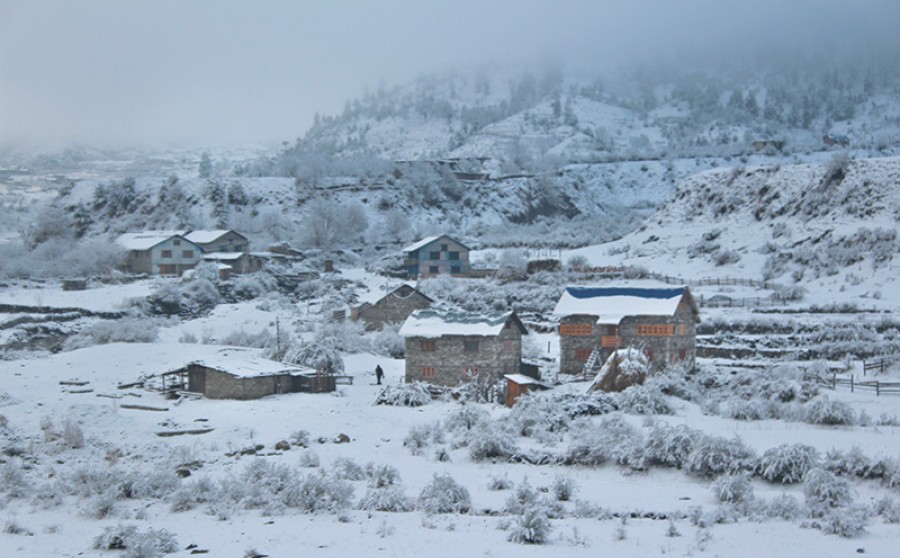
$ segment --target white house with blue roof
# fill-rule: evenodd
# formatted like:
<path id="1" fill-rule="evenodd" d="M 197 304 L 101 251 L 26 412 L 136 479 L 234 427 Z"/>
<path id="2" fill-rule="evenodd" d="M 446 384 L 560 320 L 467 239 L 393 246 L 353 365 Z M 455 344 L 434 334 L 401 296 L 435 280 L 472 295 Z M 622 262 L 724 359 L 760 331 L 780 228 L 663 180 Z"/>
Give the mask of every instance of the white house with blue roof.
<path id="1" fill-rule="evenodd" d="M 560 372 L 566 374 L 579 374 L 588 373 L 605 362 L 612 352 L 620 348 L 633 347 L 642 350 L 650 360 L 652 368 L 659 369 L 671 364 L 684 361 L 692 365 L 696 356 L 696 324 L 700 321 L 698 308 L 688 288 L 684 286 L 677 287 L 651 288 L 640 286 L 622 286 L 618 287 L 567 287 L 553 312 L 559 319 L 560 351 Z"/>

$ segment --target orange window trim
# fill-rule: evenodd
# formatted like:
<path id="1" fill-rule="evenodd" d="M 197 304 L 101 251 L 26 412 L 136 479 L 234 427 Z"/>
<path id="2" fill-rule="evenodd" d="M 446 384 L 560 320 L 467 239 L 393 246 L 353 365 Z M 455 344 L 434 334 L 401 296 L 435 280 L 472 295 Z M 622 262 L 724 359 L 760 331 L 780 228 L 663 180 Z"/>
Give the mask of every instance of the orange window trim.
<path id="1" fill-rule="evenodd" d="M 559 329 L 560 335 L 569 336 L 592 336 L 592 328 L 591 324 L 561 324 Z"/>

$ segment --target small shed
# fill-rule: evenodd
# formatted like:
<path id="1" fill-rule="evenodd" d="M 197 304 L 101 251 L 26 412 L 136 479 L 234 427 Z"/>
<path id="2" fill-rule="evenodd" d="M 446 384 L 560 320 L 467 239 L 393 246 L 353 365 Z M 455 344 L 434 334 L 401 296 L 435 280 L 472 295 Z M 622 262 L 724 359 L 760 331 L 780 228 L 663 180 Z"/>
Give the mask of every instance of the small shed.
<path id="1" fill-rule="evenodd" d="M 503 376 L 507 383 L 507 387 L 505 404 L 509 407 L 513 407 L 517 399 L 522 395 L 536 389 L 542 390 L 550 388 L 538 380 L 529 376 L 522 374 L 508 374 Z"/>
<path id="2" fill-rule="evenodd" d="M 224 348 L 214 354 L 161 374 L 163 391 L 182 390 L 202 394 L 211 399 L 226 399 L 249 400 L 282 393 L 311 392 L 327 392 L 335 390 L 335 377 L 318 373 L 310 369 L 291 367 L 281 363 L 260 357 L 254 349 Z"/>
<path id="3" fill-rule="evenodd" d="M 352 309 L 351 317 L 355 321 L 363 320 L 367 331 L 382 330 L 385 324 L 401 324 L 408 318 L 413 311 L 430 307 L 434 301 L 411 285 L 403 284 L 374 301 L 363 301 L 357 306 Z"/>

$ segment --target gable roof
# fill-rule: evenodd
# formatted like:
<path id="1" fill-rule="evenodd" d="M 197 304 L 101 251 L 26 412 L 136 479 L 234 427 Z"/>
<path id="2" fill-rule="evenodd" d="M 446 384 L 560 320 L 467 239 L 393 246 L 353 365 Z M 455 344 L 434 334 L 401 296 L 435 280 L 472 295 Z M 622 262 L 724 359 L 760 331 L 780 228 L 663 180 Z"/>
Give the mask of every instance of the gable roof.
<path id="1" fill-rule="evenodd" d="M 163 375 L 179 373 L 191 365 L 197 365 L 217 370 L 241 378 L 249 378 L 274 375 L 296 375 L 314 372 L 310 369 L 305 369 L 291 366 L 262 357 L 260 349 L 254 349 L 234 347 L 224 347 L 201 357 L 189 361 L 176 369 L 167 371 Z"/>
<path id="2" fill-rule="evenodd" d="M 498 336 L 510 321 L 519 328 L 522 334 L 527 334 L 527 330 L 513 311 L 502 314 L 486 315 L 462 312 L 445 312 L 426 309 L 414 311 L 407 319 L 399 330 L 399 334 L 404 337 L 414 337 L 437 338 L 444 336 L 475 336 L 494 337 Z"/>
<path id="3" fill-rule="evenodd" d="M 695 315 L 699 313 L 687 287 L 670 288 L 615 287 L 611 288 L 591 287 L 567 287 L 553 312 L 558 316 L 581 315 L 598 316 L 597 323 L 619 323 L 624 316 L 648 315 L 673 316 L 683 298 L 690 304 Z"/>
<path id="4" fill-rule="evenodd" d="M 172 230 L 170 231 L 148 231 L 128 233 L 123 233 L 116 239 L 116 243 L 127 250 L 135 250 L 139 251 L 148 250 L 161 243 L 173 237 L 178 236 L 184 238 L 185 231 Z"/>
<path id="5" fill-rule="evenodd" d="M 402 249 L 403 252 L 414 252 L 442 238 L 446 238 L 458 244 L 467 250 L 472 250 L 467 246 L 466 246 L 457 240 L 445 234 L 440 234 L 442 235 L 430 236 L 425 238 Z"/>
<path id="6" fill-rule="evenodd" d="M 195 243 L 202 244 L 209 244 L 230 233 L 237 235 L 246 240 L 246 237 L 232 230 L 228 229 L 229 230 L 193 230 L 183 235 L 187 239 Z"/>

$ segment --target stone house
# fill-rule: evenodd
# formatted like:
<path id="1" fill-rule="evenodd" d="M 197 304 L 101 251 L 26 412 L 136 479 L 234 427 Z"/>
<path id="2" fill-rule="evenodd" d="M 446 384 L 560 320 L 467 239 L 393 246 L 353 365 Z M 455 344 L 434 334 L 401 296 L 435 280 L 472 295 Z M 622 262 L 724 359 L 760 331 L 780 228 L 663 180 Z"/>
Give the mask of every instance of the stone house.
<path id="1" fill-rule="evenodd" d="M 203 248 L 203 260 L 214 263 L 220 267 L 220 275 L 224 278 L 231 274 L 249 273 L 259 269 L 260 265 L 254 265 L 254 261 L 249 255 L 249 239 L 233 230 L 195 230 L 186 233 L 184 237 Z"/>
<path id="2" fill-rule="evenodd" d="M 323 392 L 335 390 L 335 377 L 326 375 L 318 375 L 312 370 L 293 367 L 258 356 L 257 351 L 241 348 L 223 348 L 216 353 L 191 362 L 179 368 L 162 373 L 163 391 L 179 389 L 202 394 L 211 399 L 225 399 L 250 400 L 276 394 L 302 392 Z"/>
<path id="3" fill-rule="evenodd" d="M 636 347 L 645 353 L 653 370 L 659 369 L 669 364 L 682 361 L 692 364 L 696 356 L 695 339 L 695 326 L 700 321 L 698 308 L 688 287 L 666 288 L 624 287 L 603 288 L 597 287 L 568 287 L 562 295 L 554 311 L 559 318 L 560 354 L 560 372 L 566 374 L 581 374 L 603 364 L 616 349 Z"/>
<path id="4" fill-rule="evenodd" d="M 522 337 L 528 332 L 514 312 L 489 316 L 460 312 L 440 312 L 432 310 L 417 310 L 412 313 L 400 329 L 399 334 L 405 338 L 405 382 L 421 381 L 444 386 L 456 386 L 487 374 L 498 380 L 504 375 L 519 373 L 522 354 Z"/>
<path id="5" fill-rule="evenodd" d="M 203 248 L 185 238 L 182 231 L 148 231 L 136 233 L 125 233 L 119 236 L 115 242 L 126 251 L 125 269 L 128 273 L 162 275 L 180 275 L 185 271 L 194 267 L 201 260 L 203 253 Z"/>
<path id="6" fill-rule="evenodd" d="M 408 278 L 413 279 L 432 277 L 440 275 L 466 276 L 470 273 L 469 248 L 456 240 L 446 235 L 438 235 L 425 238 L 403 249 L 404 263 Z"/>
<path id="7" fill-rule="evenodd" d="M 382 297 L 372 302 L 363 302 L 351 310 L 351 318 L 355 321 L 363 320 L 366 330 L 370 331 L 383 329 L 385 323 L 396 324 L 403 323 L 413 311 L 428 308 L 434 301 L 410 285 L 403 284 Z"/>

